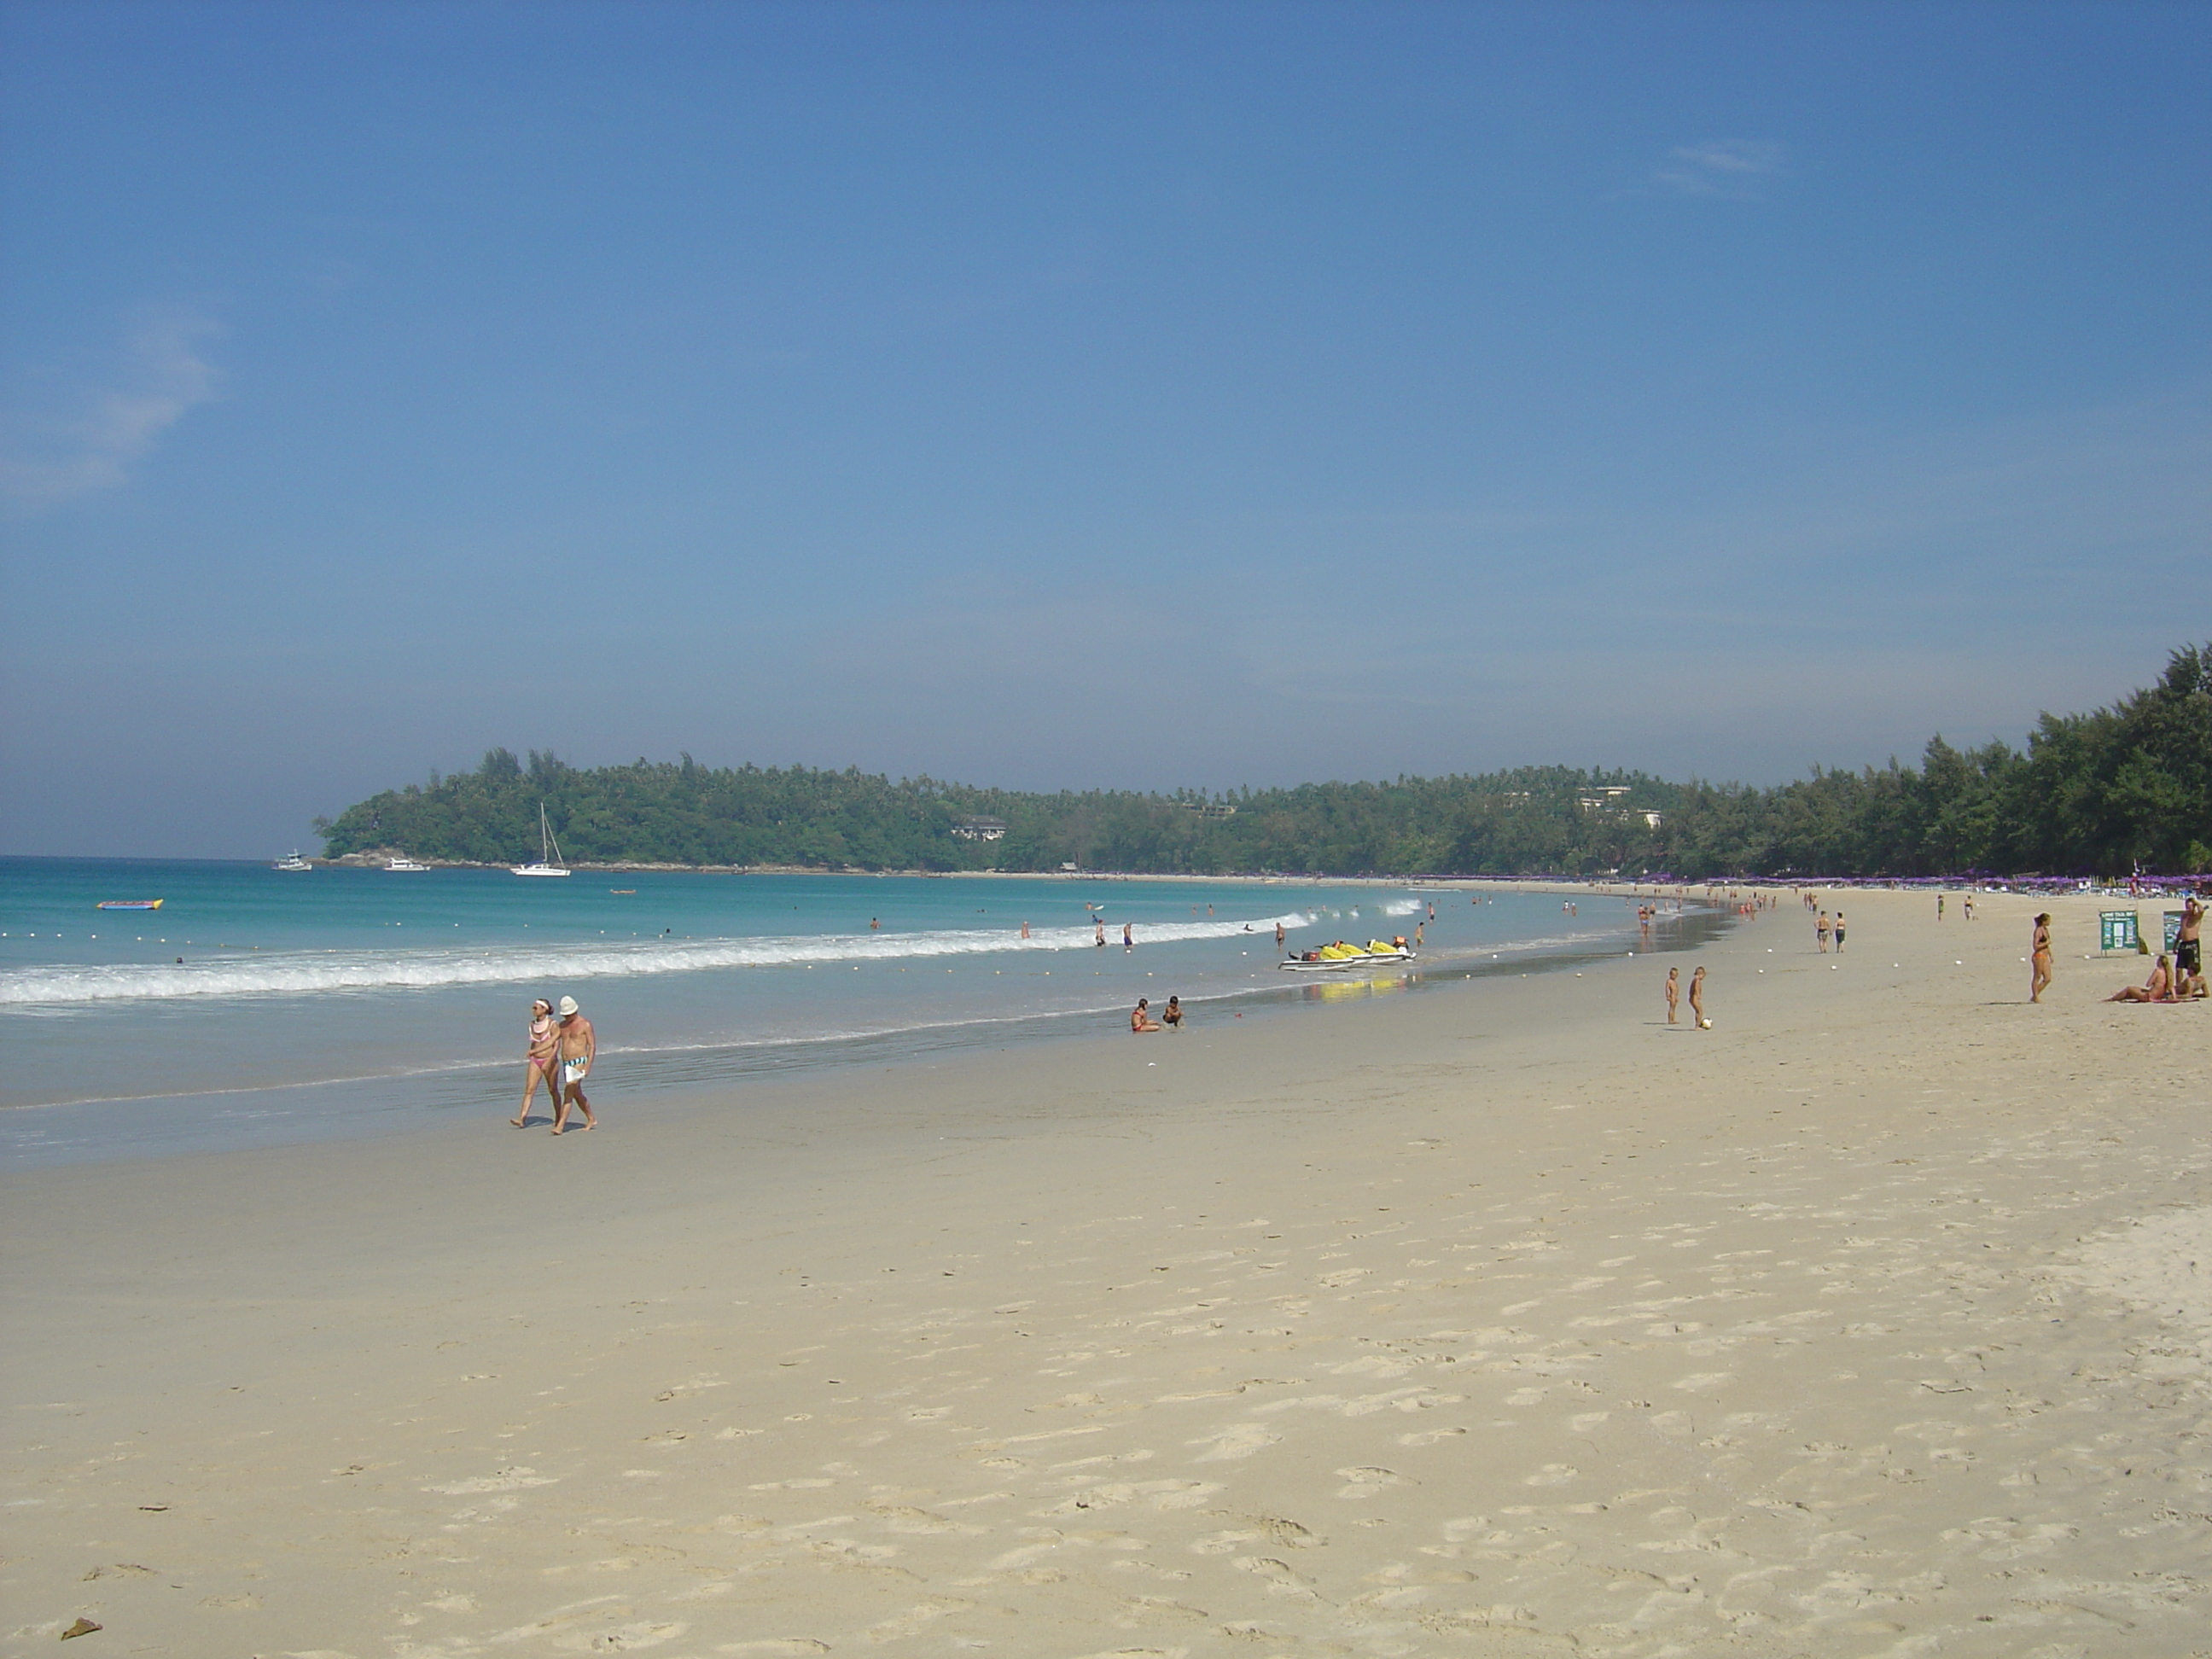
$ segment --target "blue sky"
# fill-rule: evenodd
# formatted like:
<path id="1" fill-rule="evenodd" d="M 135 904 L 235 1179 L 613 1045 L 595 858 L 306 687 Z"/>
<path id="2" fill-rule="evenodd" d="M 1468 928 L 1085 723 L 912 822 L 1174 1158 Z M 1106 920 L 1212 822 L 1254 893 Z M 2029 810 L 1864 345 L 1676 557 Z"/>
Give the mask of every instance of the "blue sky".
<path id="1" fill-rule="evenodd" d="M 0 852 L 257 855 L 308 841 L 307 819 L 505 743 L 590 763 L 644 756 L 861 768 L 1022 786 L 1231 787 L 1560 761 L 1762 781 L 2025 730 L 2038 710 L 2099 704 L 2155 676 L 2169 647 L 2212 635 L 2212 17 L 2203 6 L 253 4 L 70 3 L 0 6 L 2 532 Z"/>

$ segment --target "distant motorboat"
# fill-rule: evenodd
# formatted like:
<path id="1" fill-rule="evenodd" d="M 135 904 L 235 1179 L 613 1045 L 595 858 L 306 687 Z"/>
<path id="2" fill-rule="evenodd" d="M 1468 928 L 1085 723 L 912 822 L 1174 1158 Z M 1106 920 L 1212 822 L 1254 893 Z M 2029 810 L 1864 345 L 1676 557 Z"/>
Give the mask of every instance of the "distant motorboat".
<path id="1" fill-rule="evenodd" d="M 392 859 L 384 868 L 390 872 L 421 872 L 428 871 L 432 867 L 402 855 Z"/>
<path id="2" fill-rule="evenodd" d="M 159 910 L 165 902 L 162 898 L 148 900 L 114 900 L 96 902 L 95 908 L 101 910 Z"/>
<path id="3" fill-rule="evenodd" d="M 276 871 L 294 872 L 312 871 L 313 865 L 301 856 L 296 848 L 286 857 L 274 863 L 270 867 Z"/>
<path id="4" fill-rule="evenodd" d="M 557 841 L 551 834 L 544 804 L 541 801 L 541 855 L 539 860 L 511 868 L 511 873 L 520 877 L 568 877 L 572 872 L 558 861 L 561 856 Z"/>

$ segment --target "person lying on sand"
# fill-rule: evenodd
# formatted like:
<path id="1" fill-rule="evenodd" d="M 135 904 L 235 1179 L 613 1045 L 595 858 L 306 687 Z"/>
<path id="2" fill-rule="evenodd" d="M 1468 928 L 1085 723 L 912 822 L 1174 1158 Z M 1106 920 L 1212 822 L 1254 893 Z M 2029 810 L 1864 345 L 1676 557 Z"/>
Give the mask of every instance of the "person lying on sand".
<path id="1" fill-rule="evenodd" d="M 1160 1024 L 1152 1019 L 1149 1013 L 1148 999 L 1139 998 L 1131 1015 L 1130 1025 L 1133 1033 L 1142 1034 L 1159 1031 L 1164 1029 Z"/>
<path id="2" fill-rule="evenodd" d="M 2146 1003 L 2174 1001 L 2172 973 L 2167 955 L 2162 953 L 2158 956 L 2153 971 L 2142 987 L 2125 986 L 2106 1000 Z"/>

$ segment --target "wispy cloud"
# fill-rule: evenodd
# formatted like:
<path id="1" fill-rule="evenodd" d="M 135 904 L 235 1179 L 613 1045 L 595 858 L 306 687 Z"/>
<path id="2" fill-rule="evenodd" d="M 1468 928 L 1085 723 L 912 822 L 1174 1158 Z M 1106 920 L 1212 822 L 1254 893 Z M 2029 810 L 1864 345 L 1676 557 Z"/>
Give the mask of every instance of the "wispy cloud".
<path id="1" fill-rule="evenodd" d="M 6 453 L 0 455 L 0 494 L 31 507 L 52 506 L 126 483 L 131 465 L 191 410 L 217 398 L 219 374 L 203 352 L 203 343 L 222 331 L 213 319 L 199 311 L 172 308 L 148 315 L 131 335 L 118 384 L 84 394 L 76 413 L 36 418 L 10 414 Z"/>
<path id="2" fill-rule="evenodd" d="M 1743 198 L 1757 196 L 1768 182 L 1786 173 L 1786 155 L 1781 146 L 1769 143 L 1729 140 L 1675 147 L 1652 175 L 1653 184 L 1662 191 L 1681 195 Z"/>

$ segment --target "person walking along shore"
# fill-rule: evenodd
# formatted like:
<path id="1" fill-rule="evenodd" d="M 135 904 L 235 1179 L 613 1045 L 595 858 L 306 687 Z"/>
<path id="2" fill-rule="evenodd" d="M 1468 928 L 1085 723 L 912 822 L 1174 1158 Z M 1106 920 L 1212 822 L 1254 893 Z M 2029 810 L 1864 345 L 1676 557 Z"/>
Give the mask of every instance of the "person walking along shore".
<path id="1" fill-rule="evenodd" d="M 557 1072 L 557 1050 L 559 1040 L 551 1003 L 541 999 L 533 1002 L 527 1038 L 526 1087 L 519 1115 L 509 1121 L 514 1127 L 525 1127 L 530 1115 L 531 1105 L 541 1081 L 544 1084 L 550 1104 L 557 1109 L 562 1087 Z"/>
<path id="2" fill-rule="evenodd" d="M 591 1022 L 581 1015 L 574 997 L 563 995 L 559 1005 L 560 1019 L 556 1028 L 562 1087 L 551 1133 L 557 1137 L 563 1133 L 571 1106 L 581 1112 L 583 1130 L 596 1128 L 596 1118 L 581 1086 L 596 1058 L 596 1035 Z"/>

